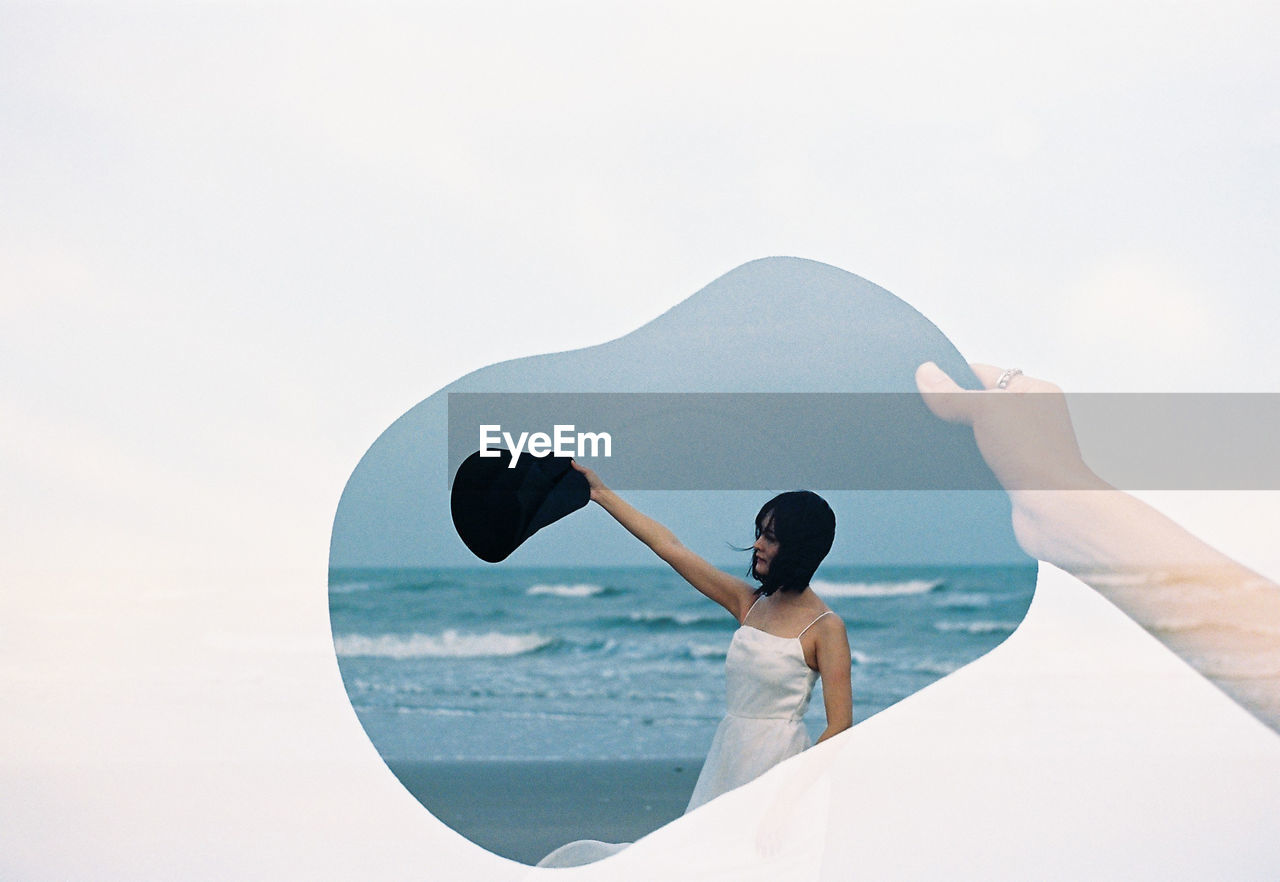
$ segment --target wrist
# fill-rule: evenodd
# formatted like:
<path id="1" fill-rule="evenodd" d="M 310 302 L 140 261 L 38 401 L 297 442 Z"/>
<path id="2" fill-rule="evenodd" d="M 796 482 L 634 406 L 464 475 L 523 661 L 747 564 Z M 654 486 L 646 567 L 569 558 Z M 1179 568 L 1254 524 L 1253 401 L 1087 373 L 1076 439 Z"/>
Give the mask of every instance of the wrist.
<path id="1" fill-rule="evenodd" d="M 615 492 L 603 484 L 600 484 L 591 488 L 591 499 L 607 509 L 621 498 Z"/>
<path id="2" fill-rule="evenodd" d="M 1118 508 L 1123 506 L 1122 499 L 1128 496 L 1100 482 L 1092 489 L 1019 491 L 1010 494 L 1012 505 L 1012 522 L 1017 542 L 1029 555 L 1068 570 L 1091 564 L 1108 565 L 1107 540 Z"/>

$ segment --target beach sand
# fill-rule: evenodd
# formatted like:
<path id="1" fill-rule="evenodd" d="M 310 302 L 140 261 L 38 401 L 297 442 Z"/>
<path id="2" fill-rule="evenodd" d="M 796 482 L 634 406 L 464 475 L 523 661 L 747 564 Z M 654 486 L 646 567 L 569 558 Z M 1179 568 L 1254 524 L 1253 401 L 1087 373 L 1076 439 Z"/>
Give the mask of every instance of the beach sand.
<path id="1" fill-rule="evenodd" d="M 410 792 L 436 817 L 486 850 L 531 865 L 561 844 L 578 839 L 596 839 L 613 842 L 631 842 L 682 815 L 697 779 L 702 759 L 686 760 L 476 761 L 389 762 L 391 769 Z"/>

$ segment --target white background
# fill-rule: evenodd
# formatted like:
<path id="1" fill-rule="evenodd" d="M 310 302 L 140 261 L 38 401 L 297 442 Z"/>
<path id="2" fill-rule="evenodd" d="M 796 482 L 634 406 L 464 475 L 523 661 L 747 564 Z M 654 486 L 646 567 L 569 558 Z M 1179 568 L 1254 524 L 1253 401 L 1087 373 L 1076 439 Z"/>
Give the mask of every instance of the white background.
<path id="1" fill-rule="evenodd" d="M 1274 334 L 1280 323 L 1280 113 L 1276 109 L 1280 13 L 1270 3 L 850 4 L 438 4 L 398 9 L 140 5 L 0 5 L 0 464 L 4 525 L 0 538 L 0 869 L 7 878 L 281 875 L 348 877 L 374 868 L 396 877 L 445 858 L 466 875 L 472 854 L 441 831 L 383 768 L 347 704 L 329 642 L 325 590 L 329 528 L 346 477 L 380 430 L 456 376 L 501 359 L 595 344 L 630 331 L 743 261 L 777 253 L 818 259 L 870 278 L 919 308 L 972 359 L 1022 367 L 1074 391 L 1280 391 Z M 1275 494 L 1152 494 L 1166 511 L 1250 564 L 1274 568 Z"/>

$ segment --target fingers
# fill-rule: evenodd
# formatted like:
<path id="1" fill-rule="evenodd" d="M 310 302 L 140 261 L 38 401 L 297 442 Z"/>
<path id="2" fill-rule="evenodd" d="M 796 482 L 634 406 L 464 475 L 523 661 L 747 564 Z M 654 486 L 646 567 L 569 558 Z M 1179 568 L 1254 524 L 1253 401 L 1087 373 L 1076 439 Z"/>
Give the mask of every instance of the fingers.
<path id="1" fill-rule="evenodd" d="M 582 466 L 571 458 L 570 462 L 573 468 L 584 476 L 588 486 L 592 499 L 597 500 L 600 494 L 604 489 L 604 485 L 595 472 Z"/>
<path id="2" fill-rule="evenodd" d="M 962 388 L 933 362 L 926 362 L 918 367 L 915 376 L 917 387 L 930 411 L 943 420 L 972 426 L 983 405 L 979 394 Z M 987 391 L 996 390 L 1000 379 L 1005 373 L 1004 369 L 989 364 L 971 363 L 971 369 Z M 1006 391 L 1060 391 L 1050 384 L 1032 380 L 1019 373 L 1006 385 Z M 1019 388 L 1012 388 L 1014 383 L 1019 384 Z"/>
<path id="3" fill-rule="evenodd" d="M 1014 393 L 1032 392 L 1041 393 L 1062 393 L 1061 389 L 1053 383 L 1018 372 L 1009 379 L 1004 391 Z M 986 364 L 973 363 L 969 365 L 986 390 L 994 390 L 998 388 L 997 384 L 1005 372 L 1004 368 Z"/>
<path id="4" fill-rule="evenodd" d="M 977 363 L 971 363 L 970 367 L 985 389 L 995 389 L 1000 377 L 1004 374 L 1004 369 L 992 365 Z"/>
<path id="5" fill-rule="evenodd" d="M 915 378 L 918 389 L 926 405 L 934 415 L 948 422 L 972 425 L 975 414 L 974 409 L 977 403 L 970 393 L 958 386 L 953 379 L 932 362 L 926 362 L 917 368 Z"/>

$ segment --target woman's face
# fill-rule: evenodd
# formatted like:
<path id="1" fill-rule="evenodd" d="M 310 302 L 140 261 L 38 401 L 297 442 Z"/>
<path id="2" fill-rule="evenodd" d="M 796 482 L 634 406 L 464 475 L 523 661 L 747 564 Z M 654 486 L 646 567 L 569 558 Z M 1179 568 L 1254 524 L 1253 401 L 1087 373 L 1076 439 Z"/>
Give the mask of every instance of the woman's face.
<path id="1" fill-rule="evenodd" d="M 774 516 L 772 510 L 765 515 L 761 522 L 758 535 L 753 546 L 752 571 L 757 578 L 767 575 L 771 562 L 775 559 L 780 547 L 774 531 Z"/>

